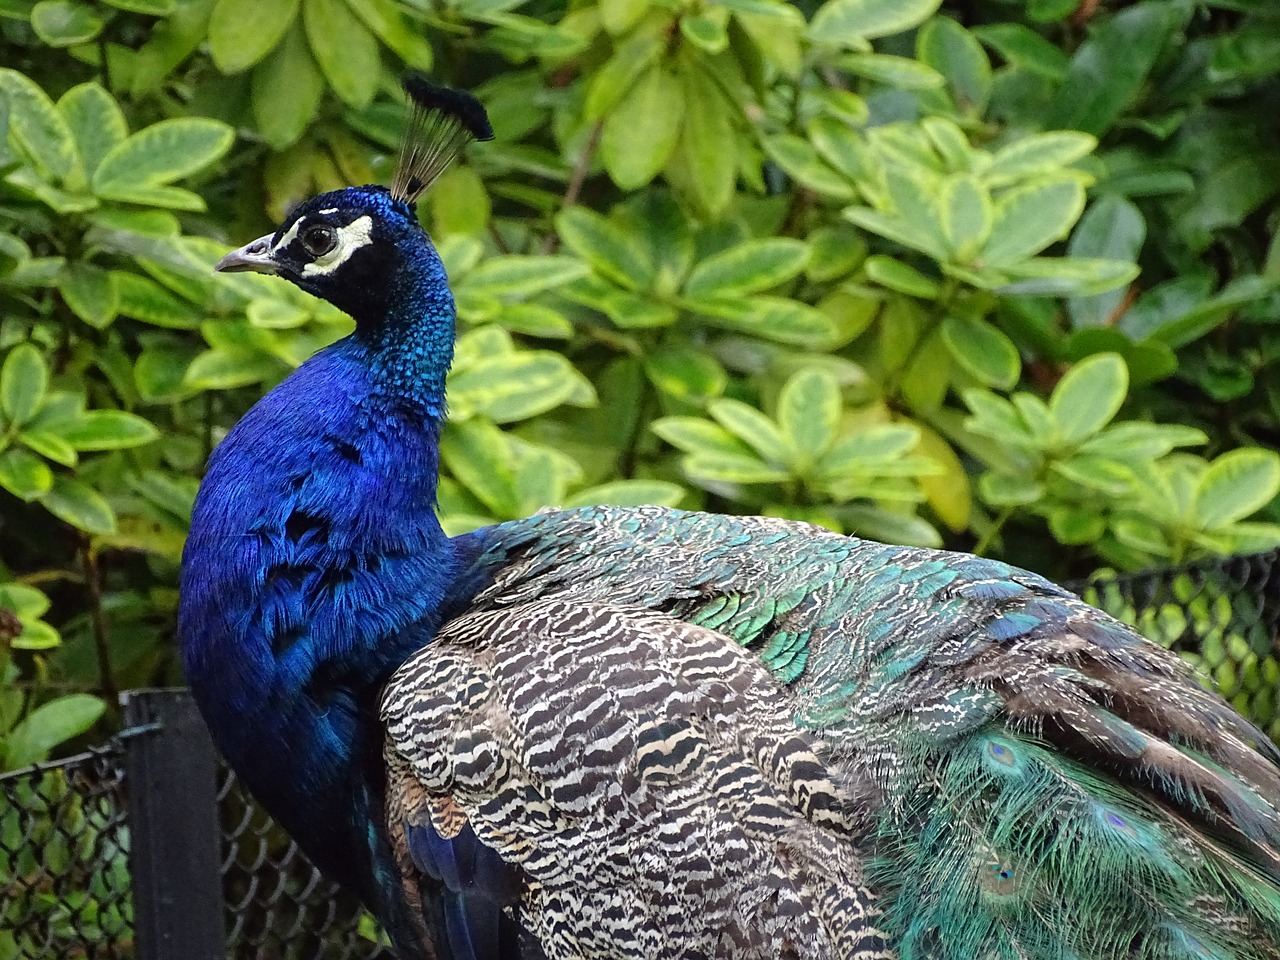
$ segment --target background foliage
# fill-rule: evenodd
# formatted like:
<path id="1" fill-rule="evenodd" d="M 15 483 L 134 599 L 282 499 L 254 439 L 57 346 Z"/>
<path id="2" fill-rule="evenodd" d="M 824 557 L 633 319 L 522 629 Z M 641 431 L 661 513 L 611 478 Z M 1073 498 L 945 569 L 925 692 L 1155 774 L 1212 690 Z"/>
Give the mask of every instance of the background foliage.
<path id="1" fill-rule="evenodd" d="M 805 518 L 858 536 L 984 552 L 1061 577 L 1277 545 L 1280 402 L 1280 163 L 1280 10 L 1269 0 L 858 0 L 114 0 L 0 0 L 0 574 L 0 670 L 0 769 L 32 761 L 95 723 L 117 688 L 172 680 L 176 568 L 193 495 L 209 449 L 264 390 L 350 325 L 344 317 L 277 280 L 209 273 L 221 251 L 267 231 L 292 204 L 316 191 L 387 178 L 403 116 L 395 79 L 407 65 L 478 92 L 498 133 L 446 176 L 420 209 L 454 279 L 461 321 L 440 507 L 451 532 L 557 505 L 654 502 Z"/>

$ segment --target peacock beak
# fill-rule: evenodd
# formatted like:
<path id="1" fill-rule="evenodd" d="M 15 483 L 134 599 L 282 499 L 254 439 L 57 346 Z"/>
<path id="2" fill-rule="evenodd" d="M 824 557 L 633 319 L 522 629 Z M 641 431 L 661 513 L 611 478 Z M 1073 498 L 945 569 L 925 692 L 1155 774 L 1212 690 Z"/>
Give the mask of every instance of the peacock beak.
<path id="1" fill-rule="evenodd" d="M 214 267 L 215 272 L 254 272 L 266 274 L 276 274 L 279 268 L 271 256 L 273 235 L 269 234 L 255 240 L 244 246 L 228 253 Z"/>

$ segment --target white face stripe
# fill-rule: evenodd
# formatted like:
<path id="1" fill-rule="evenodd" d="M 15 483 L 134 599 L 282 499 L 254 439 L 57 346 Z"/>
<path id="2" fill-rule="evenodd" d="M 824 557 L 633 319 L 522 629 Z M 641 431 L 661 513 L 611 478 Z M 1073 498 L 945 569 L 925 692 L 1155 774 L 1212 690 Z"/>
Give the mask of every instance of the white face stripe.
<path id="1" fill-rule="evenodd" d="M 280 241 L 273 246 L 271 253 L 272 257 L 279 251 L 284 249 L 295 240 L 302 225 L 302 217 L 292 224 L 288 231 L 281 237 Z"/>
<path id="2" fill-rule="evenodd" d="M 345 226 L 336 228 L 337 242 L 332 250 L 302 267 L 302 275 L 308 277 L 330 274 L 339 268 L 358 250 L 371 242 L 372 218 L 365 214 Z"/>

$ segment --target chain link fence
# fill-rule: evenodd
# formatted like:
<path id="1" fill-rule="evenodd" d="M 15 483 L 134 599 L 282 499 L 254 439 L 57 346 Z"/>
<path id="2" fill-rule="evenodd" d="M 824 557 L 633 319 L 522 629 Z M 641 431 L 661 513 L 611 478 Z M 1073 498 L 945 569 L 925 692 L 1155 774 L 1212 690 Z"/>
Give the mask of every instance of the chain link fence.
<path id="1" fill-rule="evenodd" d="M 1280 551 L 1269 552 L 1194 563 L 1149 573 L 1103 576 L 1068 586 L 1090 603 L 1135 628 L 1150 640 L 1175 651 L 1196 668 L 1205 686 L 1218 692 L 1280 745 L 1280 713 L 1276 710 L 1280 680 Z"/>
<path id="2" fill-rule="evenodd" d="M 107 746 L 70 758 L 0 776 L 0 960 L 223 960 L 393 960 L 358 903 L 320 875 L 298 848 L 242 790 L 234 774 L 219 766 L 189 698 L 179 690 L 128 694 L 125 732 Z M 1069 586 L 1088 600 L 1189 660 L 1236 708 L 1280 742 L 1277 689 L 1280 684 L 1280 551 L 1134 575 L 1102 576 Z"/>
<path id="3" fill-rule="evenodd" d="M 53 960 L 58 957 L 109 960 L 134 957 L 133 908 L 128 861 L 129 832 L 123 790 L 122 748 L 116 743 L 51 764 L 41 765 L 0 777 L 0 955 L 0 960 Z"/>
<path id="4" fill-rule="evenodd" d="M 218 789 L 224 856 L 221 867 L 229 957 L 275 960 L 394 960 L 392 952 L 378 943 L 376 929 L 354 898 L 321 875 L 301 850 L 241 788 L 233 772 L 223 768 Z"/>

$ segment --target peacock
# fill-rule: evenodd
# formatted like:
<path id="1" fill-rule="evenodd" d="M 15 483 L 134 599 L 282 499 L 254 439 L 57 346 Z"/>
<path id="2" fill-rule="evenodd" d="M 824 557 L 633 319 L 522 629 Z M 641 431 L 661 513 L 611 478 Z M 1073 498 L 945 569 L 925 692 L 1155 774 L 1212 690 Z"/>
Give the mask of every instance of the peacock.
<path id="1" fill-rule="evenodd" d="M 350 314 L 355 332 L 313 356 L 252 408 L 215 448 L 200 490 L 183 559 L 179 632 L 185 671 L 214 739 L 242 780 L 323 871 L 356 893 L 380 921 L 402 959 L 511 960 L 999 958 L 1261 960 L 1280 956 L 1280 771 L 1275 748 L 1167 652 L 1043 578 L 987 558 L 857 540 L 798 522 L 647 507 L 554 510 L 449 538 L 433 509 L 456 313 L 442 262 L 415 216 L 415 202 L 468 143 L 493 135 L 483 109 L 470 95 L 410 77 L 411 119 L 393 184 L 329 191 L 300 204 L 274 232 L 226 255 L 216 269 L 274 274 Z"/>

